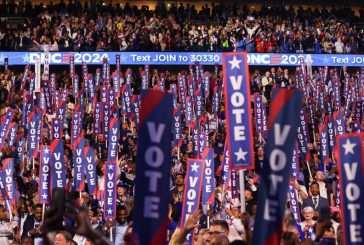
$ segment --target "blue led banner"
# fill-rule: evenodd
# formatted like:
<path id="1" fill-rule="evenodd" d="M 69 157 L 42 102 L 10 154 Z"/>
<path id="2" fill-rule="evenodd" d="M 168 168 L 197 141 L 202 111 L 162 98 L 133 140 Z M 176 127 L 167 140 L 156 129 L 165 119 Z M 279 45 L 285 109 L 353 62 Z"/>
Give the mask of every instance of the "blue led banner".
<path id="1" fill-rule="evenodd" d="M 69 65 L 70 57 L 74 56 L 74 65 L 82 65 L 82 62 L 92 65 L 101 65 L 104 57 L 108 59 L 108 64 L 116 65 L 116 55 L 120 56 L 120 65 L 143 65 L 147 64 L 154 65 L 189 65 L 198 62 L 202 65 L 210 65 L 221 64 L 222 60 L 222 53 L 186 52 L 50 52 L 50 64 L 55 65 Z M 299 65 L 300 57 L 303 57 L 306 62 L 311 61 L 313 66 L 364 66 L 364 55 L 340 54 L 291 54 L 269 53 L 248 53 L 248 65 L 265 66 L 295 66 Z M 41 58 L 41 62 L 44 63 L 44 53 L 40 52 L 0 52 L 0 65 L 4 65 L 4 59 L 8 57 L 8 65 L 18 65 L 35 64 L 36 58 Z"/>

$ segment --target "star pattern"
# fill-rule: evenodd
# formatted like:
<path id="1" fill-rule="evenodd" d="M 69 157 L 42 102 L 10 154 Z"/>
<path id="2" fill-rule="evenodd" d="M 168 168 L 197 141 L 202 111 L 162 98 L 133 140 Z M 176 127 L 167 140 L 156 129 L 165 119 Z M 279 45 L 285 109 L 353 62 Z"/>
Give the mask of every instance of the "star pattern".
<path id="1" fill-rule="evenodd" d="M 351 143 L 349 139 L 347 139 L 345 144 L 342 145 L 342 146 L 345 150 L 345 155 L 347 155 L 349 153 L 354 154 L 354 147 L 358 144 L 354 143 Z"/>
<path id="2" fill-rule="evenodd" d="M 44 150 L 45 155 L 46 154 L 50 154 L 48 153 L 50 152 L 48 147 L 47 146 Z"/>
<path id="3" fill-rule="evenodd" d="M 191 170 L 195 172 L 198 172 L 198 168 L 201 167 L 197 165 L 195 161 L 191 166 Z"/>
<path id="4" fill-rule="evenodd" d="M 30 58 L 29 54 L 26 53 L 23 57 L 22 55 L 23 63 L 30 63 Z"/>
<path id="5" fill-rule="evenodd" d="M 236 69 L 234 68 L 240 69 L 240 64 L 242 61 L 243 60 L 238 60 L 236 57 L 235 55 L 231 61 L 227 61 L 231 64 L 231 70 Z"/>
<path id="6" fill-rule="evenodd" d="M 239 147 L 239 151 L 238 152 L 234 152 L 235 156 L 236 154 L 237 160 L 237 161 L 242 160 L 244 160 L 245 162 L 246 158 L 247 152 L 242 150 L 243 149 Z"/>

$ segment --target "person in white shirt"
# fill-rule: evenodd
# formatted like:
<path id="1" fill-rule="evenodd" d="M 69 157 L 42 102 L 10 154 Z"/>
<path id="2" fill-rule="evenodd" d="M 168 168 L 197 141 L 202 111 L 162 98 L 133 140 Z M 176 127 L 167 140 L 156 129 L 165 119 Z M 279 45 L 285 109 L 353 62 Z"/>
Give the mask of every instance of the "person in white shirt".
<path id="1" fill-rule="evenodd" d="M 305 234 L 305 237 L 307 237 L 307 233 L 309 232 L 312 234 L 314 234 L 313 230 L 313 226 L 314 226 L 316 222 L 317 221 L 313 220 L 314 214 L 314 210 L 312 207 L 308 206 L 303 209 L 304 221 L 303 221 L 300 223 L 299 224 L 303 233 Z M 312 240 L 312 237 L 311 238 Z"/>
<path id="2" fill-rule="evenodd" d="M 199 33 L 196 29 L 196 26 L 194 25 L 192 25 L 191 30 L 190 29 L 189 34 L 193 36 L 194 38 L 198 37 Z"/>
<path id="3" fill-rule="evenodd" d="M 305 200 L 308 196 L 307 190 L 305 186 L 301 184 L 296 180 L 291 180 L 290 183 L 294 186 L 299 203 L 302 205 L 304 198 Z"/>
<path id="4" fill-rule="evenodd" d="M 112 241 L 113 241 L 115 245 L 121 245 L 124 239 L 125 234 L 129 226 L 129 224 L 127 221 L 128 213 L 127 215 L 127 210 L 125 206 L 118 206 L 116 212 L 116 219 L 114 222 L 110 221 L 104 228 L 108 237 L 110 237 L 110 229 L 112 229 Z"/>
<path id="5" fill-rule="evenodd" d="M 18 215 L 16 208 L 13 208 L 13 218 L 10 222 L 7 218 L 7 213 L 4 206 L 2 205 L 0 205 L 0 243 L 3 244 L 10 244 L 9 241 L 10 240 L 13 238 L 14 234 L 14 229 L 18 226 L 19 222 L 19 218 Z"/>
<path id="6" fill-rule="evenodd" d="M 244 26 L 248 34 L 251 36 L 255 33 L 260 26 L 259 23 L 255 22 L 254 24 L 250 23 L 247 25 L 245 22 Z"/>
<path id="7" fill-rule="evenodd" d="M 344 44 L 341 39 L 341 37 L 338 37 L 338 38 L 334 45 L 335 47 L 335 52 L 338 54 L 342 54 L 344 51 Z"/>
<path id="8" fill-rule="evenodd" d="M 330 185 L 326 185 L 325 181 L 324 183 L 325 176 L 323 172 L 321 171 L 317 171 L 315 175 L 315 179 L 316 181 L 319 185 L 319 195 L 324 198 L 328 199 L 329 203 L 332 206 L 334 206 L 334 199 L 333 195 L 332 190 L 331 190 L 327 188 L 331 186 Z"/>
<path id="9" fill-rule="evenodd" d="M 228 208 L 226 208 L 226 214 L 230 217 L 229 228 L 229 233 L 228 237 L 229 241 L 240 240 L 242 240 L 245 233 L 244 227 L 242 223 L 240 218 L 241 214 L 240 209 L 240 203 L 237 199 L 237 202 L 233 202 L 236 204 L 234 205 L 232 205 L 230 209 Z"/>

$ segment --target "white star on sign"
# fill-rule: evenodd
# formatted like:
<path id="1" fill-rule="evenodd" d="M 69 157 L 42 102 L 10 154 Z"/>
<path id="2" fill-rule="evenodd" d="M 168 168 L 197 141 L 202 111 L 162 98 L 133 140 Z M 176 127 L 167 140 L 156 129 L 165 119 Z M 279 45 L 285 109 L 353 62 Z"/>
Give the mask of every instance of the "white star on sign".
<path id="1" fill-rule="evenodd" d="M 112 214 L 112 211 L 114 210 L 108 209 L 107 212 L 108 214 Z"/>
<path id="2" fill-rule="evenodd" d="M 311 227 L 307 230 L 311 233 L 313 233 L 313 228 Z"/>
<path id="3" fill-rule="evenodd" d="M 226 181 L 227 180 L 227 176 L 223 176 L 223 180 Z"/>
<path id="4" fill-rule="evenodd" d="M 199 136 L 200 139 L 203 139 L 204 137 L 203 133 L 202 135 L 201 133 Z"/>
<path id="5" fill-rule="evenodd" d="M 59 120 L 54 120 L 54 125 L 58 125 L 59 124 Z"/>
<path id="6" fill-rule="evenodd" d="M 235 55 L 231 61 L 227 61 L 231 64 L 231 69 L 232 71 L 235 67 L 236 68 L 240 69 L 240 64 L 242 61 L 243 60 L 238 60 Z"/>
<path id="7" fill-rule="evenodd" d="M 43 199 L 47 199 L 48 195 L 44 193 L 42 196 Z"/>
<path id="8" fill-rule="evenodd" d="M 295 172 L 294 171 L 292 175 L 295 177 L 297 176 L 297 173 Z"/>
<path id="9" fill-rule="evenodd" d="M 193 171 L 197 172 L 199 167 L 201 167 L 197 165 L 195 161 L 191 166 L 192 170 Z"/>
<path id="10" fill-rule="evenodd" d="M 239 161 L 241 159 L 245 161 L 246 159 L 247 152 L 243 151 L 242 148 L 241 149 L 240 147 L 238 152 L 234 152 L 234 153 L 237 157 L 237 161 Z"/>
<path id="11" fill-rule="evenodd" d="M 113 170 L 114 166 L 112 165 L 107 166 L 109 167 L 109 170 Z"/>
<path id="12" fill-rule="evenodd" d="M 23 59 L 23 63 L 29 63 L 30 61 L 30 56 L 27 54 L 26 54 L 21 58 Z"/>
<path id="13" fill-rule="evenodd" d="M 47 146 L 44 151 L 45 154 L 49 154 L 49 150 Z"/>
<path id="14" fill-rule="evenodd" d="M 354 154 L 354 150 L 353 150 L 356 145 L 355 143 L 351 143 L 349 139 L 347 139 L 345 144 L 342 145 L 343 148 L 345 148 L 345 155 L 347 155 L 350 151 L 350 153 Z"/>

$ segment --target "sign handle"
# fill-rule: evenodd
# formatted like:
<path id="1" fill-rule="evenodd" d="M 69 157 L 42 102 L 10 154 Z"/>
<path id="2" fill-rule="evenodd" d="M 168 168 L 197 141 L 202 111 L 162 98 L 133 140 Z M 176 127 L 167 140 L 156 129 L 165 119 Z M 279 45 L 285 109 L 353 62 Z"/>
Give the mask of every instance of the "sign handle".
<path id="1" fill-rule="evenodd" d="M 241 209 L 241 213 L 245 212 L 246 211 L 245 198 L 245 185 L 244 174 L 244 170 L 239 170 L 239 181 L 240 197 Z"/>

